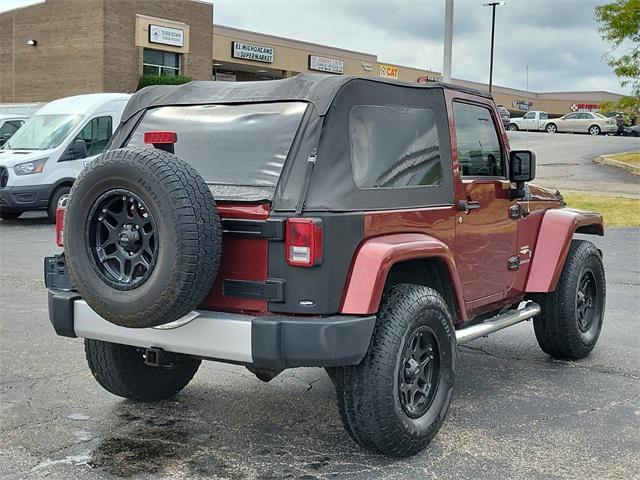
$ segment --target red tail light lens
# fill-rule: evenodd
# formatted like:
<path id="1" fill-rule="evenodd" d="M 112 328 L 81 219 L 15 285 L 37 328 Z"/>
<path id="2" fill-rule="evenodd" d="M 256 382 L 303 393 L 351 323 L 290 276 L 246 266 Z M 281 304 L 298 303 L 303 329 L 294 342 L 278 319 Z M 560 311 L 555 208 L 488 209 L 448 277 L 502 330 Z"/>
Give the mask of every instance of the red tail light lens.
<path id="1" fill-rule="evenodd" d="M 64 227 L 66 207 L 64 206 L 58 206 L 56 210 L 56 219 L 55 230 L 56 242 L 59 247 L 64 247 Z"/>
<path id="2" fill-rule="evenodd" d="M 177 133 L 172 131 L 148 131 L 144 132 L 144 136 L 143 140 L 145 144 L 175 144 L 177 141 Z"/>
<path id="3" fill-rule="evenodd" d="M 290 265 L 304 267 L 312 267 L 318 265 L 322 262 L 323 246 L 323 239 L 322 220 L 314 218 L 291 218 L 287 220 L 286 235 L 286 251 L 287 261 Z"/>

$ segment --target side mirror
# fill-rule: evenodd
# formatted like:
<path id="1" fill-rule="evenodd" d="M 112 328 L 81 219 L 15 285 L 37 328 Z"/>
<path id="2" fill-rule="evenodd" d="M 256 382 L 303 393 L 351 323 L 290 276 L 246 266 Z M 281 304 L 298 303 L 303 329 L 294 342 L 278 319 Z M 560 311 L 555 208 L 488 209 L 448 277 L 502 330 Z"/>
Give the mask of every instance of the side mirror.
<path id="1" fill-rule="evenodd" d="M 511 198 L 521 198 L 525 195 L 524 184 L 534 179 L 536 170 L 536 162 L 535 155 L 532 151 L 524 150 L 515 150 L 510 152 L 509 167 L 509 180 L 516 184 L 516 189 L 511 191 Z"/>
<path id="2" fill-rule="evenodd" d="M 88 154 L 87 146 L 85 140 L 78 139 L 68 146 L 65 152 L 61 157 L 59 161 L 67 161 L 87 158 Z"/>
<path id="3" fill-rule="evenodd" d="M 82 159 L 87 158 L 88 154 L 87 144 L 86 144 L 85 140 L 79 139 L 77 139 L 73 144 L 73 148 L 74 158 L 77 159 Z"/>

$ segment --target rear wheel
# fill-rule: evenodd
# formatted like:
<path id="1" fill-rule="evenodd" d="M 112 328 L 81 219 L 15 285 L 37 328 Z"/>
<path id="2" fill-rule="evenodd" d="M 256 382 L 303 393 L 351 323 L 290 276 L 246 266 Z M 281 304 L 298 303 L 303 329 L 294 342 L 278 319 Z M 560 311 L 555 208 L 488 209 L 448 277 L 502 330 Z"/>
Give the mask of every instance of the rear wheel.
<path id="1" fill-rule="evenodd" d="M 512 123 L 508 125 L 508 130 L 511 131 L 518 131 L 519 129 L 517 125 Z"/>
<path id="2" fill-rule="evenodd" d="M 545 130 L 548 133 L 556 133 L 557 131 L 557 127 L 555 124 L 551 123 L 550 123 L 546 125 Z"/>
<path id="3" fill-rule="evenodd" d="M 19 218 L 22 214 L 24 212 L 18 211 L 12 211 L 0 210 L 0 219 L 7 220 L 15 220 Z"/>
<path id="4" fill-rule="evenodd" d="M 403 284 L 394 287 L 385 294 L 368 353 L 358 366 L 337 368 L 331 373 L 336 389 L 341 417 L 349 434 L 361 445 L 369 450 L 397 457 L 409 456 L 425 448 L 437 433 L 446 416 L 450 402 L 455 378 L 456 341 L 451 315 L 443 298 L 432 288 Z"/>
<path id="5" fill-rule="evenodd" d="M 599 135 L 601 134 L 601 130 L 599 126 L 597 125 L 592 125 L 589 129 L 588 131 L 590 135 Z"/>
<path id="6" fill-rule="evenodd" d="M 593 243 L 581 240 L 573 240 L 562 273 L 555 291 L 535 296 L 535 301 L 541 305 L 541 314 L 534 319 L 534 327 L 537 340 L 542 350 L 551 356 L 564 359 L 579 359 L 588 355 L 597 343 L 603 323 L 606 295 L 605 273 L 600 253 Z"/>
<path id="7" fill-rule="evenodd" d="M 199 368 L 201 360 L 178 354 L 173 355 L 174 361 L 168 366 L 150 366 L 145 363 L 143 351 L 135 347 L 87 339 L 85 343 L 85 351 L 88 364 L 93 375 L 100 385 L 112 394 L 133 400 L 148 402 L 161 400 L 171 397 L 183 389 L 191 380 Z"/>

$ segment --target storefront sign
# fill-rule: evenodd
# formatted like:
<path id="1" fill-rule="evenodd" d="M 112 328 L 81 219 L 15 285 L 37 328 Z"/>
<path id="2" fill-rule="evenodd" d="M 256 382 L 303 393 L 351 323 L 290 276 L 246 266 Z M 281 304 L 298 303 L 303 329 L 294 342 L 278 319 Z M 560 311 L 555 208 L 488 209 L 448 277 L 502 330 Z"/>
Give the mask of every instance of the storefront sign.
<path id="1" fill-rule="evenodd" d="M 383 78 L 396 79 L 400 78 L 399 77 L 399 70 L 397 67 L 381 64 L 379 66 L 379 76 Z"/>
<path id="2" fill-rule="evenodd" d="M 428 76 L 422 76 L 418 77 L 417 82 L 420 83 L 436 82 L 440 80 L 436 77 L 430 76 L 426 75 Z"/>
<path id="3" fill-rule="evenodd" d="M 575 112 L 579 110 L 585 110 L 592 111 L 597 110 L 600 108 L 599 104 L 590 104 L 583 103 L 579 104 L 572 104 L 570 107 L 571 111 Z"/>
<path id="4" fill-rule="evenodd" d="M 154 25 L 149 25 L 149 42 L 152 43 L 168 45 L 178 47 L 184 47 L 184 30 Z"/>
<path id="5" fill-rule="evenodd" d="M 232 42 L 232 57 L 241 59 L 261 62 L 266 63 L 274 63 L 274 48 L 261 45 L 242 43 L 244 42 Z"/>
<path id="6" fill-rule="evenodd" d="M 228 72 L 216 71 L 215 74 L 215 79 L 216 81 L 220 81 L 235 82 L 236 80 L 236 72 Z"/>
<path id="7" fill-rule="evenodd" d="M 533 106 L 533 102 L 532 101 L 520 100 L 513 99 L 512 102 L 512 106 L 513 108 L 517 108 L 522 111 L 527 111 Z"/>
<path id="8" fill-rule="evenodd" d="M 339 59 L 325 57 L 312 55 L 309 55 L 309 69 L 312 70 L 325 72 L 339 74 L 343 74 L 344 68 L 344 64 L 343 60 Z"/>
<path id="9" fill-rule="evenodd" d="M 361 61 L 361 65 L 364 71 L 371 72 L 373 69 L 370 63 L 362 62 Z"/>

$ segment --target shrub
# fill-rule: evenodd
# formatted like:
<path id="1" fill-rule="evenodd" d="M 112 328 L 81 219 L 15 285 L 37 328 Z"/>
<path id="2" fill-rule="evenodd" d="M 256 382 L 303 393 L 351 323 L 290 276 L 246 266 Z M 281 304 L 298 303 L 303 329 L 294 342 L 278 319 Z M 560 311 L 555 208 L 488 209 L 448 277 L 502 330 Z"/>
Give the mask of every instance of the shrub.
<path id="1" fill-rule="evenodd" d="M 191 77 L 179 75 L 166 76 L 156 75 L 144 75 L 140 78 L 137 89 L 139 90 L 147 86 L 156 85 L 178 85 L 190 82 L 192 80 Z"/>

